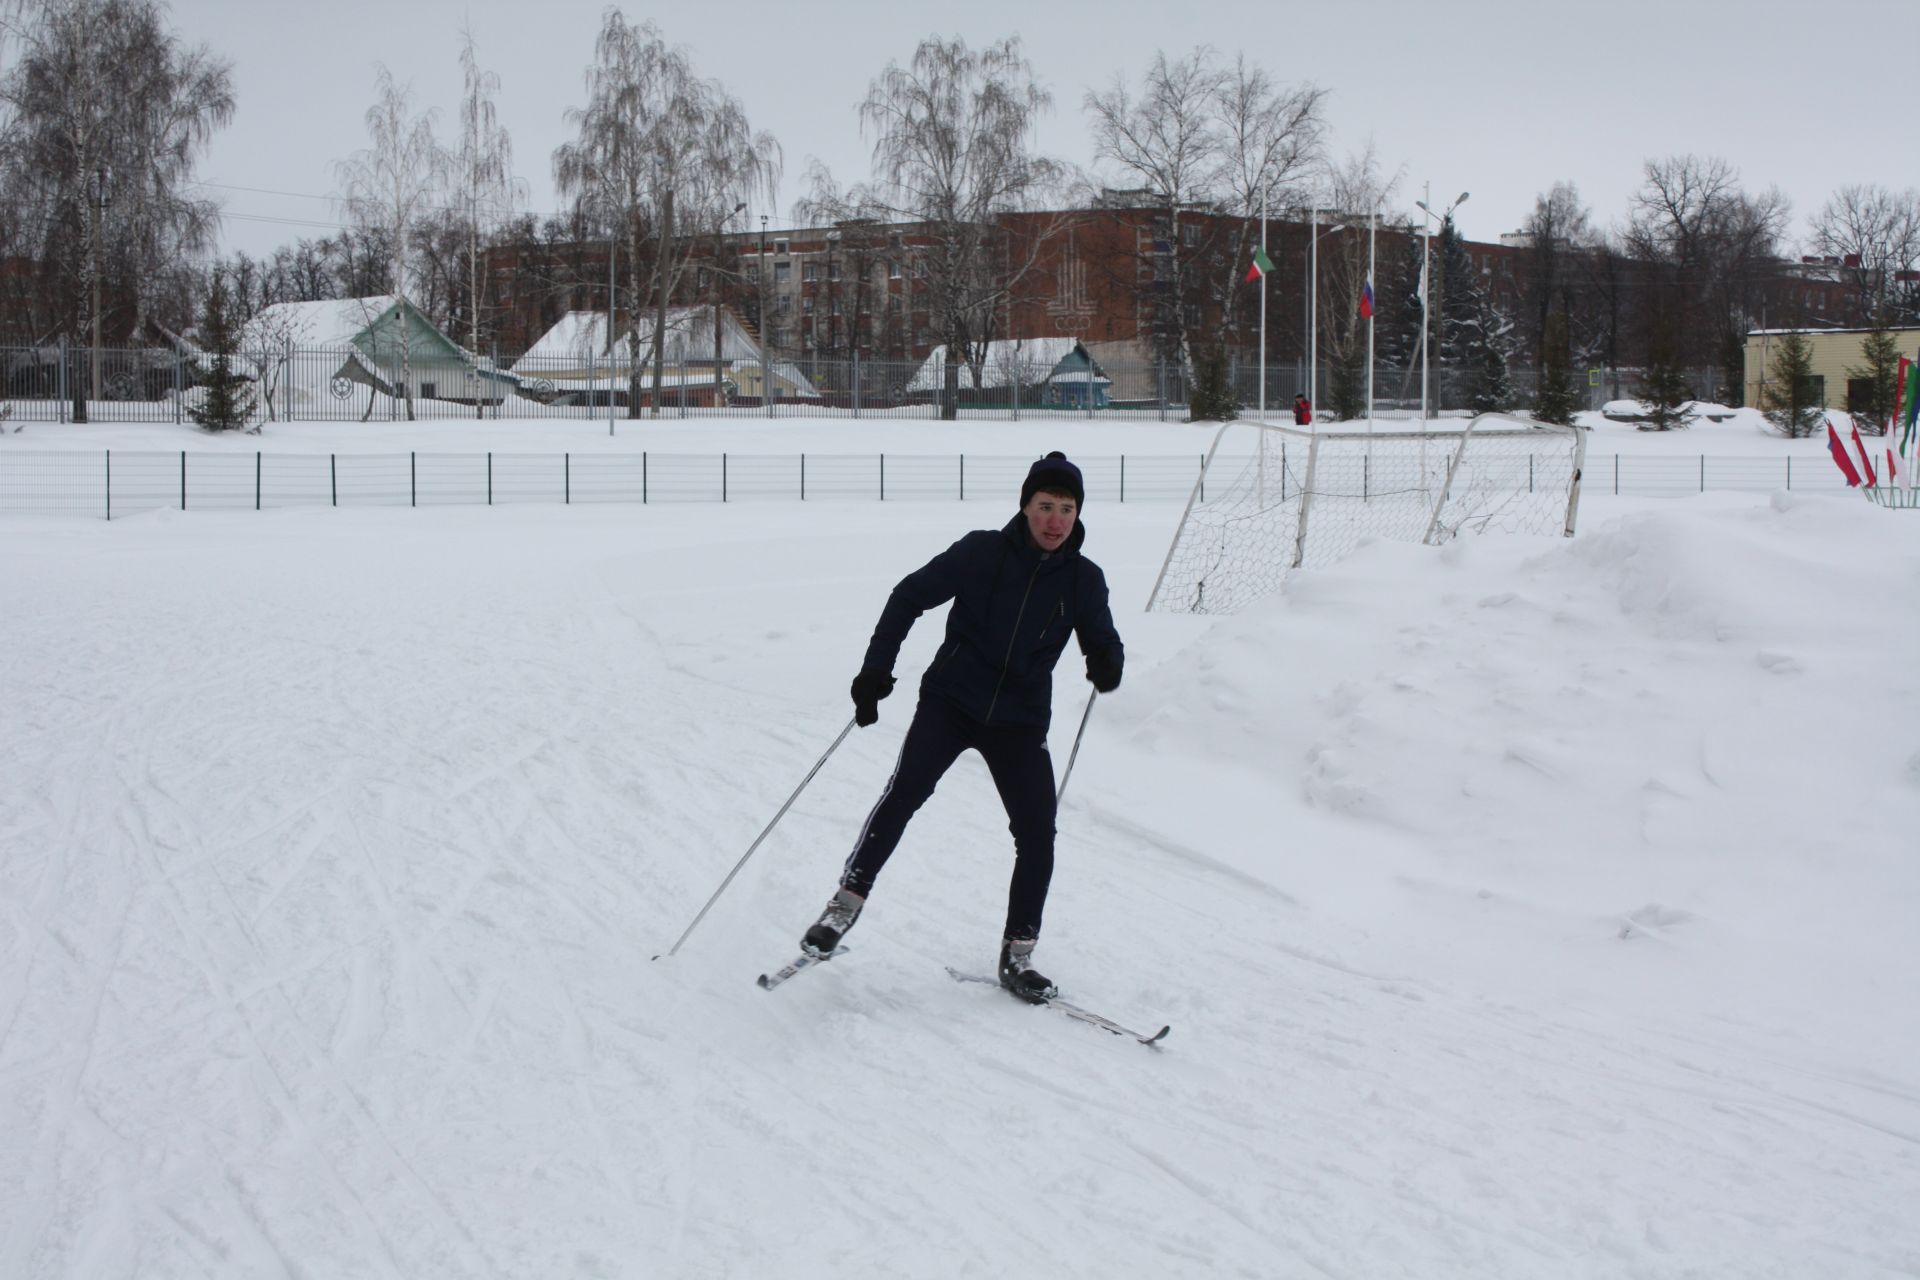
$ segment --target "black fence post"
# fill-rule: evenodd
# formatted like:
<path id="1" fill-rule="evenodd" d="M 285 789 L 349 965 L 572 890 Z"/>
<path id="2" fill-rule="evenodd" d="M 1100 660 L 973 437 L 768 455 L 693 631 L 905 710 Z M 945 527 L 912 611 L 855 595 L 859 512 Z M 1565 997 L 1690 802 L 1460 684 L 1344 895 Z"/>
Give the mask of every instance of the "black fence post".
<path id="1" fill-rule="evenodd" d="M 879 500 L 885 502 L 885 456 L 882 452 L 879 456 Z"/>
<path id="2" fill-rule="evenodd" d="M 330 453 L 330 479 L 331 505 L 337 509 L 338 503 L 337 466 L 337 454 Z"/>
<path id="3" fill-rule="evenodd" d="M 722 457 L 722 500 L 724 505 L 728 500 L 728 454 L 723 450 Z"/>
<path id="4" fill-rule="evenodd" d="M 965 502 L 965 454 L 959 455 L 959 500 Z"/>
<path id="5" fill-rule="evenodd" d="M 417 507 L 417 451 L 410 451 L 410 506 Z"/>
<path id="6" fill-rule="evenodd" d="M 644 506 L 648 501 L 648 488 L 649 484 L 648 469 L 648 455 L 647 451 L 643 451 L 643 490 L 642 497 Z"/>
<path id="7" fill-rule="evenodd" d="M 493 452 L 488 450 L 487 457 L 487 505 L 491 506 L 493 502 Z"/>
<path id="8" fill-rule="evenodd" d="M 106 449 L 105 469 L 106 491 L 105 499 L 106 519 L 111 522 L 111 451 Z"/>
<path id="9" fill-rule="evenodd" d="M 181 497 L 181 509 L 183 513 L 187 508 L 187 452 L 182 449 L 181 454 L 180 489 Z"/>
<path id="10" fill-rule="evenodd" d="M 1120 481 L 1119 502 L 1125 503 L 1126 484 L 1125 457 L 1124 454 L 1120 456 Z"/>
<path id="11" fill-rule="evenodd" d="M 804 452 L 800 456 L 800 500 L 804 502 L 806 498 L 806 456 Z"/>
<path id="12" fill-rule="evenodd" d="M 563 504 L 570 505 L 570 453 L 563 453 Z"/>
<path id="13" fill-rule="evenodd" d="M 262 451 L 256 450 L 256 511 L 261 510 L 262 490 Z"/>

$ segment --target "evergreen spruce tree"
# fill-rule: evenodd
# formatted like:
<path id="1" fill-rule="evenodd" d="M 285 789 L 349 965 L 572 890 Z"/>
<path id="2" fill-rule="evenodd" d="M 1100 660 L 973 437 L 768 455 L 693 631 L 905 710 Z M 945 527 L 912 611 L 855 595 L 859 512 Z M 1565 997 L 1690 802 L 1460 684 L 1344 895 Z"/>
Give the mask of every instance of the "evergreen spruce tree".
<path id="1" fill-rule="evenodd" d="M 1862 344 L 1863 366 L 1847 368 L 1846 373 L 1851 382 L 1865 384 L 1863 395 L 1849 395 L 1848 409 L 1860 420 L 1862 426 L 1877 434 L 1885 434 L 1892 412 L 1900 352 L 1897 341 L 1889 331 L 1885 309 L 1876 309 L 1871 329 Z"/>
<path id="2" fill-rule="evenodd" d="M 1668 431 L 1689 425 L 1690 416 L 1682 409 L 1693 397 L 1678 363 L 1672 320 L 1667 315 L 1655 316 L 1649 344 L 1649 358 L 1640 395 L 1646 411 L 1640 430 Z"/>
<path id="3" fill-rule="evenodd" d="M 1768 372 L 1769 380 L 1763 395 L 1763 406 L 1770 421 L 1790 439 L 1813 435 L 1824 422 L 1824 407 L 1814 401 L 1811 344 L 1802 333 L 1789 332 L 1775 349 Z"/>
<path id="4" fill-rule="evenodd" d="M 1329 378 L 1328 401 L 1331 419 L 1351 421 L 1365 417 L 1367 409 L 1367 360 L 1366 321 L 1356 316 L 1342 326 L 1346 332 L 1337 334 L 1329 355 L 1328 374 Z"/>
<path id="5" fill-rule="evenodd" d="M 1228 421 L 1238 417 L 1238 406 L 1232 390 L 1228 357 L 1224 348 L 1218 341 L 1197 347 L 1195 354 L 1195 376 L 1190 405 L 1190 421 Z"/>
<path id="6" fill-rule="evenodd" d="M 1548 316 L 1543 337 L 1538 383 L 1532 409 L 1535 419 L 1561 425 L 1572 425 L 1579 403 L 1570 363 L 1567 319 L 1564 311 L 1555 311 Z"/>
<path id="7" fill-rule="evenodd" d="M 237 342 L 229 311 L 229 301 L 223 273 L 215 272 L 203 320 L 202 342 L 211 357 L 211 368 L 199 379 L 203 394 L 198 404 L 190 405 L 188 412 L 197 424 L 210 432 L 245 428 L 254 408 L 254 392 L 251 382 L 232 371 Z"/>

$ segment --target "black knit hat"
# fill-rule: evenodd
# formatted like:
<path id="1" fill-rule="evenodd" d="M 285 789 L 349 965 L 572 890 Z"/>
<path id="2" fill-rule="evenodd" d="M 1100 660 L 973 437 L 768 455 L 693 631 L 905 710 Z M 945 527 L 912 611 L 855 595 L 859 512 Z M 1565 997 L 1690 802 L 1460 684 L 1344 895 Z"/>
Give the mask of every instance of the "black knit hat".
<path id="1" fill-rule="evenodd" d="M 1080 470 L 1059 451 L 1054 451 L 1032 464 L 1021 491 L 1020 505 L 1023 509 L 1040 489 L 1060 489 L 1070 493 L 1078 506 L 1084 506 L 1084 486 Z"/>

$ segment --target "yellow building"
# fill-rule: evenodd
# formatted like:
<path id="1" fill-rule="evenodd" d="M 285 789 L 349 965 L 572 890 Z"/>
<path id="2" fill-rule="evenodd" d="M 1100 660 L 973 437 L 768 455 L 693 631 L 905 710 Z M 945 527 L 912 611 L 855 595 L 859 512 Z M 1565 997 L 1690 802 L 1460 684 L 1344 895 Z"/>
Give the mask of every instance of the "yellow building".
<path id="1" fill-rule="evenodd" d="M 1754 330 L 1747 335 L 1744 359 L 1745 405 L 1764 408 L 1763 395 L 1772 376 L 1772 364 L 1777 355 L 1781 338 L 1796 331 L 1808 340 L 1811 350 L 1811 364 L 1815 385 L 1815 399 L 1825 407 L 1850 411 L 1858 390 L 1851 385 L 1856 379 L 1850 370 L 1862 368 L 1866 363 L 1862 345 L 1871 331 L 1865 329 L 1777 330 Z M 1920 354 L 1920 326 L 1889 329 L 1901 353 L 1913 358 Z"/>

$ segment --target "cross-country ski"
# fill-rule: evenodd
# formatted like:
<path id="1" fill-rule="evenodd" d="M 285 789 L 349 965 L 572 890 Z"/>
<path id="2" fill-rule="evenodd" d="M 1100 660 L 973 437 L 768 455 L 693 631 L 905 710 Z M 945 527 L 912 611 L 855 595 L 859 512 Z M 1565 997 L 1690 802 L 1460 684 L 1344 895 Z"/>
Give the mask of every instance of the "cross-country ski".
<path id="1" fill-rule="evenodd" d="M 1129 1037 L 1143 1044 L 1156 1045 L 1167 1037 L 1171 1030 L 1170 1025 L 1162 1025 L 1158 1031 L 1151 1033 L 1141 1033 L 1056 995 L 1026 995 L 1008 990 L 1008 994 L 1022 1002 L 1051 1008 L 1069 1017 L 1106 1030 L 1115 1035 Z M 946 972 L 956 981 L 1005 988 L 999 979 L 967 972 L 948 966 Z"/>

